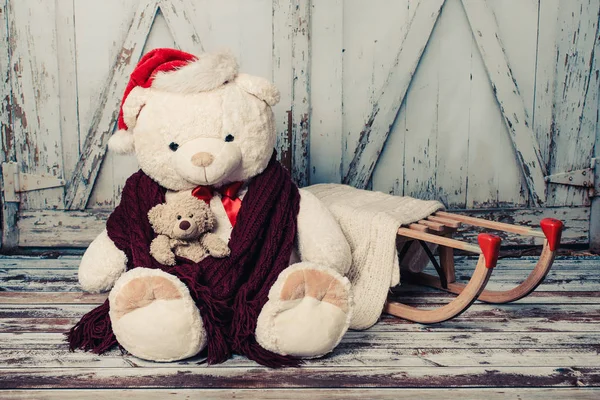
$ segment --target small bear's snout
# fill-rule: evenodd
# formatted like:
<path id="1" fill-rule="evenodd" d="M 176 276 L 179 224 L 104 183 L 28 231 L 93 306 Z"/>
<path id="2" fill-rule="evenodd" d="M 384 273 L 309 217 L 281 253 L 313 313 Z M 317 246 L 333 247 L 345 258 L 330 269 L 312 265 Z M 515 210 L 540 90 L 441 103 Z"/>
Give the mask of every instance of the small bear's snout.
<path id="1" fill-rule="evenodd" d="M 181 221 L 179 225 L 179 227 L 180 229 L 185 231 L 191 227 L 191 225 L 189 221 Z"/>
<path id="2" fill-rule="evenodd" d="M 212 163 L 214 159 L 213 155 L 207 152 L 199 152 L 195 154 L 194 154 L 191 159 L 193 165 L 200 167 L 204 167 L 208 166 Z"/>

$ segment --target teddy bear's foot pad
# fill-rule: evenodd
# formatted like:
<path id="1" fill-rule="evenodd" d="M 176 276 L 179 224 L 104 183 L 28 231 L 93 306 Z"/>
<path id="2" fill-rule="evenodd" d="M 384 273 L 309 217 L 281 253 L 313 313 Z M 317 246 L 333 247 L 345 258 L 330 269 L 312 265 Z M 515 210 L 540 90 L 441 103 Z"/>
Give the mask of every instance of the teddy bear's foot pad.
<path id="1" fill-rule="evenodd" d="M 206 335 L 199 312 L 186 287 L 179 279 L 161 270 L 142 268 L 135 268 L 124 274 L 116 283 L 109 296 L 110 314 L 113 331 L 120 345 L 135 356 L 152 361 L 173 361 L 195 356 L 206 344 Z"/>
<path id="2" fill-rule="evenodd" d="M 257 341 L 265 348 L 279 354 L 308 358 L 319 357 L 333 350 L 347 330 L 350 322 L 352 303 L 350 285 L 349 281 L 331 269 L 305 262 L 292 266 L 283 273 L 270 291 L 269 300 L 265 305 L 258 319 L 256 333 Z"/>

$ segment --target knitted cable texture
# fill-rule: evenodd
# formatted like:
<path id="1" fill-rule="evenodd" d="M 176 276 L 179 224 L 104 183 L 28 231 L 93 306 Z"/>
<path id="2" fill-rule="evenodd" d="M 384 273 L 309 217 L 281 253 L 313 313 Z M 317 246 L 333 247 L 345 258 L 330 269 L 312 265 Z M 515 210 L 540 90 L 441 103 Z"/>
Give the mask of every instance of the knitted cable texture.
<path id="1" fill-rule="evenodd" d="M 311 192 L 327 206 L 337 220 L 349 243 L 352 251 L 352 265 L 347 276 L 352 285 L 355 304 L 350 329 L 366 329 L 376 323 L 380 316 L 390 287 L 398 284 L 400 279 L 400 267 L 398 261 L 396 242 L 398 228 L 402 225 L 409 224 L 424 218 L 445 207 L 437 201 L 426 201 L 408 197 L 395 196 L 379 192 L 360 190 L 346 185 L 334 184 L 320 184 L 304 188 Z M 424 252 L 419 250 L 408 252 L 406 262 L 402 265 L 416 272 L 425 267 L 427 260 L 423 258 Z"/>

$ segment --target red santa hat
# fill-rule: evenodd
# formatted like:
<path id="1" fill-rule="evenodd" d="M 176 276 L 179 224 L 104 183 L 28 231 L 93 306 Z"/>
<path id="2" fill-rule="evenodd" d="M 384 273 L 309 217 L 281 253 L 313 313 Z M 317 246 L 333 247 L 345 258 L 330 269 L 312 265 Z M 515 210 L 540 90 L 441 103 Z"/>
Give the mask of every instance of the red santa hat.
<path id="1" fill-rule="evenodd" d="M 238 64 L 232 53 L 224 52 L 211 54 L 206 53 L 198 57 L 180 50 L 165 48 L 158 48 L 149 52 L 142 57 L 131 74 L 122 99 L 118 120 L 118 129 L 109 141 L 109 148 L 120 153 L 133 152 L 133 136 L 130 130 L 134 125 L 140 110 L 143 106 L 143 100 L 138 98 L 134 101 L 128 101 L 129 95 L 137 88 L 153 88 L 164 91 L 178 93 L 195 93 L 212 90 L 226 82 L 234 79 L 238 73 Z M 124 112 L 125 107 L 130 112 Z"/>

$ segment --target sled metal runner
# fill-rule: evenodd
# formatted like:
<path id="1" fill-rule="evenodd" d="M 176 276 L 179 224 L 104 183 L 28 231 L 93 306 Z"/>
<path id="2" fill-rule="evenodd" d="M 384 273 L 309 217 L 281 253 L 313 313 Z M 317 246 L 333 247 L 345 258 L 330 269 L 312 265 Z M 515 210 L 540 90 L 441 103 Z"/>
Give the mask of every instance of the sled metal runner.
<path id="1" fill-rule="evenodd" d="M 410 282 L 443 290 L 458 295 L 453 301 L 439 308 L 428 310 L 421 309 L 390 300 L 385 305 L 384 312 L 408 320 L 425 324 L 438 323 L 451 319 L 459 315 L 477 300 L 494 304 L 503 304 L 518 300 L 533 292 L 544 279 L 550 270 L 559 246 L 563 225 L 561 221 L 549 217 L 540 221 L 541 231 L 530 227 L 503 223 L 440 211 L 424 220 L 399 228 L 398 233 L 403 244 L 398 256 L 401 262 L 410 246 L 421 245 L 429 257 L 439 276 L 423 273 L 411 273 L 403 270 L 403 276 Z M 524 281 L 512 289 L 500 291 L 484 289 L 497 263 L 501 240 L 498 236 L 486 232 L 478 235 L 478 245 L 472 244 L 452 238 L 453 233 L 463 224 L 495 231 L 499 231 L 528 236 L 543 238 L 544 242 L 541 254 L 536 265 Z M 457 283 L 454 265 L 454 249 L 460 250 L 480 255 L 475 270 L 468 283 Z M 438 246 L 439 264 L 426 244 L 434 244 Z"/>

